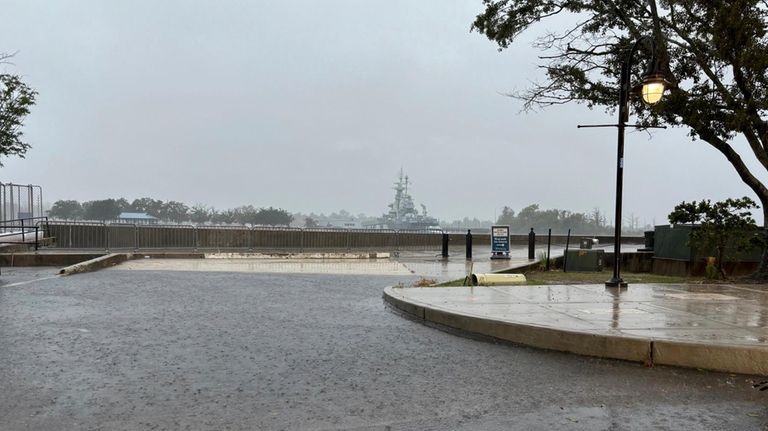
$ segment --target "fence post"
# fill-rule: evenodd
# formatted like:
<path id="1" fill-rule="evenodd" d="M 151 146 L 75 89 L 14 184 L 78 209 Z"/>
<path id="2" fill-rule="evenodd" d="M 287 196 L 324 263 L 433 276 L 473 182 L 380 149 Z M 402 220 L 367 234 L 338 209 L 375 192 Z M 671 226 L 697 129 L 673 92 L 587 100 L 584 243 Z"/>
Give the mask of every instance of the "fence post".
<path id="1" fill-rule="evenodd" d="M 38 207 L 40 216 L 43 216 L 42 203 L 43 201 L 42 186 L 35 186 L 38 187 L 40 192 L 39 195 L 39 203 Z"/>
<path id="2" fill-rule="evenodd" d="M 567 235 L 566 244 L 563 261 L 563 272 L 567 272 L 567 260 L 569 248 L 571 230 L 569 227 Z"/>
<path id="3" fill-rule="evenodd" d="M 139 241 L 138 226 L 135 222 L 134 225 L 134 251 L 137 252 L 139 248 Z"/>
<path id="4" fill-rule="evenodd" d="M 466 254 L 466 259 L 468 260 L 472 260 L 472 235 L 471 230 L 468 229 L 466 236 L 465 244 Z"/>
<path id="5" fill-rule="evenodd" d="M 35 228 L 35 251 L 38 251 L 39 247 L 38 240 L 38 230 L 39 226 L 36 225 Z"/>
<path id="6" fill-rule="evenodd" d="M 442 258 L 447 259 L 449 256 L 449 252 L 448 248 L 449 244 L 449 234 L 443 231 L 442 236 Z"/>
<path id="7" fill-rule="evenodd" d="M 11 218 L 14 219 L 17 217 L 13 215 L 18 213 L 15 209 L 14 198 L 14 187 L 13 183 L 10 183 L 10 200 Z"/>
<path id="8" fill-rule="evenodd" d="M 550 269 L 550 258 L 551 238 L 551 228 L 549 228 L 548 231 L 547 249 L 546 266 L 546 270 L 549 271 Z"/>
<path id="9" fill-rule="evenodd" d="M 193 235 L 194 247 L 194 251 L 197 252 L 199 248 L 199 239 L 198 230 L 197 226 L 193 226 Z"/>
<path id="10" fill-rule="evenodd" d="M 106 251 L 109 252 L 110 248 L 110 231 L 108 227 L 105 222 L 105 233 L 106 247 Z"/>
<path id="11" fill-rule="evenodd" d="M 534 228 L 532 227 L 528 235 L 528 259 L 532 261 L 535 257 L 535 242 L 536 234 L 535 236 Z"/>
<path id="12" fill-rule="evenodd" d="M 22 239 L 22 243 L 26 242 L 25 241 L 25 234 L 24 219 L 22 219 L 24 218 L 20 219 L 21 225 Z"/>
<path id="13" fill-rule="evenodd" d="M 303 253 L 304 251 L 304 229 L 302 228 L 300 228 L 300 253 Z"/>
<path id="14" fill-rule="evenodd" d="M 347 229 L 346 232 L 346 247 L 349 252 L 351 249 L 351 234 L 350 229 Z"/>

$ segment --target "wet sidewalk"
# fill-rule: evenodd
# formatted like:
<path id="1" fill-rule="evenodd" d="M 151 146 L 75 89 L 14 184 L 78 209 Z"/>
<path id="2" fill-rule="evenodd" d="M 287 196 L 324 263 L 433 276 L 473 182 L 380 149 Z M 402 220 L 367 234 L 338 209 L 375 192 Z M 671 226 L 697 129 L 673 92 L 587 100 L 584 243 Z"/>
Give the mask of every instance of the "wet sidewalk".
<path id="1" fill-rule="evenodd" d="M 400 253 L 395 259 L 407 267 L 412 273 L 424 278 L 433 279 L 439 283 L 459 279 L 471 273 L 482 273 L 499 272 L 519 268 L 535 262 L 542 255 L 546 255 L 547 245 L 538 243 L 535 249 L 535 260 L 528 260 L 528 246 L 512 245 L 510 249 L 510 259 L 492 260 L 490 246 L 477 246 L 473 248 L 473 260 L 467 260 L 465 256 L 465 250 L 459 247 L 451 248 L 449 258 L 443 260 L 439 251 L 417 252 L 409 251 Z M 561 245 L 552 245 L 550 249 L 550 255 L 552 259 L 563 256 L 565 247 Z M 633 252 L 642 246 L 636 244 L 624 244 L 621 252 Z M 603 244 L 598 247 L 608 251 L 612 251 L 612 244 Z"/>
<path id="2" fill-rule="evenodd" d="M 601 285 L 516 286 L 429 288 L 389 288 L 385 290 L 385 299 L 393 306 L 418 318 L 453 328 L 541 348 L 655 364 L 671 365 L 752 374 L 768 374 L 768 290 L 761 290 L 761 286 L 715 285 L 646 285 L 632 285 L 626 289 L 609 289 Z"/>
<path id="3" fill-rule="evenodd" d="M 182 258 L 164 259 L 151 256 L 127 261 L 111 269 L 123 271 L 146 271 L 150 270 L 165 271 L 233 272 L 252 273 L 292 273 L 325 274 L 392 275 L 410 275 L 442 282 L 461 278 L 472 272 L 492 272 L 506 270 L 531 263 L 524 254 L 522 248 L 513 252 L 509 260 L 490 260 L 491 253 L 486 247 L 474 250 L 474 260 L 467 260 L 464 254 L 452 253 L 448 259 L 443 259 L 438 251 L 404 251 L 396 253 L 383 253 L 371 258 L 370 253 L 360 253 L 355 258 L 353 253 L 319 253 L 314 256 L 301 253 L 289 256 L 242 253 L 217 253 L 200 255 L 206 257 L 197 259 Z M 562 254 L 561 249 L 553 247 L 553 257 L 555 252 Z"/>

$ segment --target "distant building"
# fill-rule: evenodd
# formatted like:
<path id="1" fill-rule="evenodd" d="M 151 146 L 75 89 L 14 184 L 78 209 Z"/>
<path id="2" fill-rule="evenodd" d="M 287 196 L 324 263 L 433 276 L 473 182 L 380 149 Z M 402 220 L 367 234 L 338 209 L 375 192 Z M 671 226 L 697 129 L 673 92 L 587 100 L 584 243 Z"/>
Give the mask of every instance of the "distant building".
<path id="1" fill-rule="evenodd" d="M 122 212 L 118 217 L 118 222 L 141 224 L 157 224 L 159 221 L 159 219 L 153 216 L 149 215 L 145 213 L 127 212 Z"/>
<path id="2" fill-rule="evenodd" d="M 348 219 L 329 219 L 327 223 L 327 227 L 345 228 L 350 229 L 360 228 L 361 226 L 360 222 L 356 220 Z"/>

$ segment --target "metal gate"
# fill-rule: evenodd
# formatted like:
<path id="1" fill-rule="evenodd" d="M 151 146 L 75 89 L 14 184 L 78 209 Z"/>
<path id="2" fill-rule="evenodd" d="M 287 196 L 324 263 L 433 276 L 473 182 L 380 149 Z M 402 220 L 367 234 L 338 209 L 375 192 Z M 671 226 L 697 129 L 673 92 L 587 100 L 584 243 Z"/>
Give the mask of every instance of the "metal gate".
<path id="1" fill-rule="evenodd" d="M 30 221 L 44 217 L 42 205 L 42 187 L 37 185 L 24 185 L 9 183 L 0 183 L 0 219 L 2 226 L 0 229 L 3 233 L 11 231 L 15 231 L 27 226 L 31 225 Z"/>

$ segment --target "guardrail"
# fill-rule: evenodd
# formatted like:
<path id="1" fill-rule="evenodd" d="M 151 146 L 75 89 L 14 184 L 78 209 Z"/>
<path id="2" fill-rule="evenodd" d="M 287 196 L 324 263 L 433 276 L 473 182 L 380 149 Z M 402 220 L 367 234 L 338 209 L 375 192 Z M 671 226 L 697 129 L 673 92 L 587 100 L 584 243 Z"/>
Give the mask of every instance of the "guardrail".
<path id="1" fill-rule="evenodd" d="M 2 233 L 23 231 L 27 228 L 30 228 L 38 225 L 42 223 L 47 223 L 49 217 L 45 216 L 39 217 L 32 217 L 4 220 L 6 219 L 0 219 L 0 232 Z"/>
<path id="2" fill-rule="evenodd" d="M 155 225 L 94 222 L 45 221 L 45 230 L 48 236 L 55 238 L 50 248 L 71 249 L 137 250 L 164 249 L 168 250 L 233 251 L 344 251 L 349 250 L 374 251 L 425 250 L 441 249 L 441 232 L 432 230 L 409 230 L 269 227 L 169 225 Z"/>
<path id="3" fill-rule="evenodd" d="M 48 222 L 48 217 L 31 217 L 6 220 L 0 220 L 0 244 L 34 244 L 34 250 L 38 250 L 40 241 L 45 235 L 42 225 Z"/>
<path id="4" fill-rule="evenodd" d="M 44 234 L 40 231 L 41 227 L 37 225 L 22 227 L 20 228 L 14 225 L 10 225 L 0 224 L 0 229 L 9 228 L 13 227 L 15 230 L 11 232 L 0 234 L 0 244 L 33 244 L 36 251 L 39 249 L 39 241 L 43 238 Z"/>

